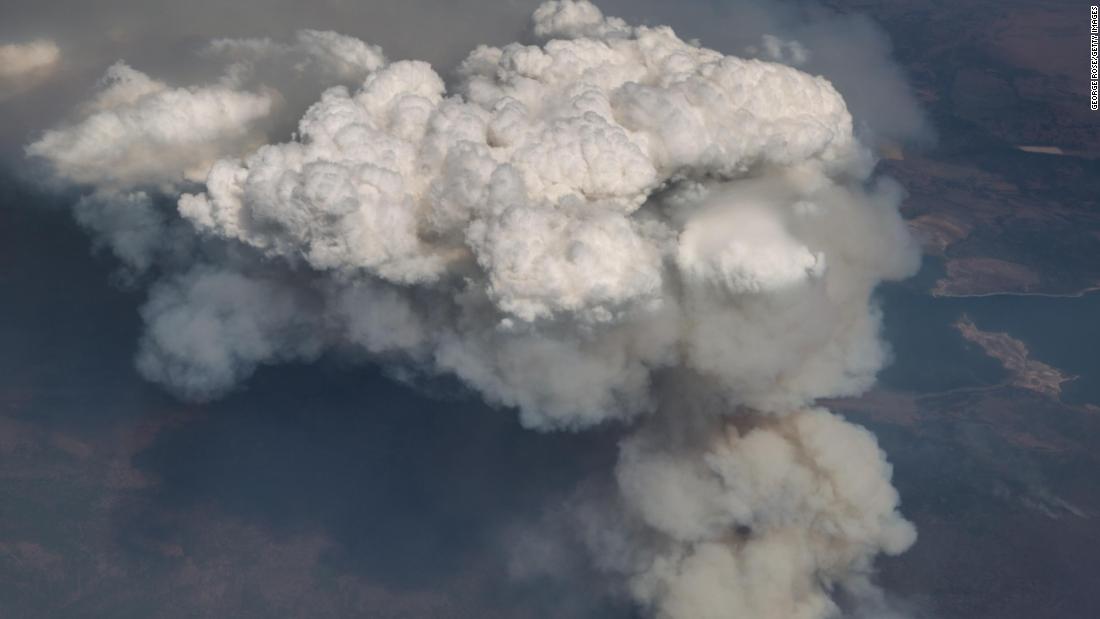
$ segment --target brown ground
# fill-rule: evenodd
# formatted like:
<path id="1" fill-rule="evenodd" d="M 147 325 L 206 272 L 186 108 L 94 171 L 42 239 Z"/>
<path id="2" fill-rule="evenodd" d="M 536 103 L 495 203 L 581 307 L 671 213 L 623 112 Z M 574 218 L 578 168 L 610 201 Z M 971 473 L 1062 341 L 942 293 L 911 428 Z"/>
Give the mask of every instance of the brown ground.
<path id="1" fill-rule="evenodd" d="M 1056 368 L 1030 358 L 1029 350 L 1024 343 L 1008 334 L 982 331 L 972 321 L 969 317 L 964 316 L 953 325 L 964 338 L 980 346 L 985 353 L 1001 362 L 1011 376 L 1010 383 L 1015 386 L 1026 389 L 1057 399 L 1061 394 L 1063 383 L 1073 380 L 1078 377 L 1068 376 Z"/>
<path id="2" fill-rule="evenodd" d="M 1073 294 L 1100 284 L 1100 115 L 1088 109 L 1087 52 L 1088 7 L 1079 3 L 978 0 L 951 3 L 934 0 L 913 0 L 901 3 L 876 0 L 826 0 L 840 11 L 862 11 L 877 20 L 890 34 L 898 56 L 939 137 L 933 148 L 895 147 L 883 157 L 882 170 L 900 179 L 911 194 L 903 209 L 929 253 L 943 257 L 946 272 L 936 286 L 937 295 L 993 294 L 999 292 Z M 1020 150 L 1020 145 L 1043 147 L 1039 153 Z"/>

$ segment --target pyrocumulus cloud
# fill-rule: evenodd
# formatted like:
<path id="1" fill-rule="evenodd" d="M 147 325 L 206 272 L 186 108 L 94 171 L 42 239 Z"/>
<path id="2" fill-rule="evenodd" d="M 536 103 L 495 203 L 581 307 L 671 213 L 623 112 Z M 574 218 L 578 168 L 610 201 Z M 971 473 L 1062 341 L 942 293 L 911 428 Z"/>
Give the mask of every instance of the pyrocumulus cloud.
<path id="1" fill-rule="evenodd" d="M 146 376 L 191 399 L 210 399 L 233 389 L 261 365 L 351 350 L 380 361 L 458 377 L 491 402 L 517 409 L 525 426 L 537 429 L 581 429 L 613 421 L 635 424 L 621 447 L 615 498 L 586 510 L 580 530 L 595 563 L 656 618 L 693 619 L 756 616 L 815 619 L 835 613 L 834 589 L 869 592 L 873 557 L 906 550 L 916 533 L 899 514 L 889 466 L 871 434 L 814 405 L 819 398 L 859 394 L 888 358 L 872 293 L 877 284 L 913 274 L 919 255 L 897 211 L 903 191 L 889 179 L 873 178 L 874 158 L 856 138 L 846 103 L 828 81 L 770 61 L 730 57 L 682 40 L 668 27 L 634 27 L 584 1 L 545 2 L 533 16 L 535 43 L 476 48 L 449 84 L 426 62 L 388 61 L 376 47 L 329 32 L 304 31 L 289 43 L 260 39 L 214 41 L 205 55 L 228 63 L 220 81 L 192 86 L 167 85 L 121 63 L 109 68 L 96 98 L 27 149 L 49 163 L 60 179 L 90 187 L 77 217 L 139 277 L 153 278 L 137 366 Z M 272 143 L 270 135 L 287 106 L 282 84 L 323 80 L 331 86 L 304 112 L 290 141 Z M 771 55 L 798 64 L 798 42 L 771 40 Z"/>

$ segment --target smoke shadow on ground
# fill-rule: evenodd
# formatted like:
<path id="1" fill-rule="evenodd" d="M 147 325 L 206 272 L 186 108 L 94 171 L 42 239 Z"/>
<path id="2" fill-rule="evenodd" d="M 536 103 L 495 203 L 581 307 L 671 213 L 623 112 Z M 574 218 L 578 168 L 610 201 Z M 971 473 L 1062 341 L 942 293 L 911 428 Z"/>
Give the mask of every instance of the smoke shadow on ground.
<path id="1" fill-rule="evenodd" d="M 522 430 L 508 411 L 493 410 L 470 398 L 439 399 L 425 396 L 374 371 L 348 371 L 335 368 L 279 367 L 260 373 L 245 391 L 209 407 L 201 418 L 161 436 L 134 460 L 136 466 L 161 480 L 149 495 L 154 507 L 177 512 L 205 505 L 285 534 L 320 529 L 336 543 L 329 559 L 335 567 L 366 573 L 390 587 L 430 587 L 483 560 L 497 542 L 496 535 L 512 520 L 533 517 L 552 497 L 562 498 L 583 478 L 611 467 L 616 452 L 612 433 L 549 435 Z M 119 534 L 138 535 L 143 519 L 139 512 Z"/>

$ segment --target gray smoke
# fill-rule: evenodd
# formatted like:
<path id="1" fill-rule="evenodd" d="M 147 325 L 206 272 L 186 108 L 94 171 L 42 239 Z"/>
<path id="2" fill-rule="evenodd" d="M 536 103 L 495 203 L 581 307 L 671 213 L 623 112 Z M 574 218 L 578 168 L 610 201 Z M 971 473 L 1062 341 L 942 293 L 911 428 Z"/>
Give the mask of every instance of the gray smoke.
<path id="1" fill-rule="evenodd" d="M 871 434 L 814 405 L 819 398 L 859 394 L 888 358 L 871 292 L 879 283 L 913 274 L 919 254 L 897 211 L 903 191 L 889 179 L 873 178 L 874 156 L 857 138 L 851 113 L 831 82 L 779 63 L 733 57 L 681 40 L 669 27 L 635 27 L 583 1 L 545 2 L 533 15 L 534 45 L 481 46 L 470 53 L 449 85 L 427 62 L 387 60 L 378 48 L 332 32 L 301 31 L 288 43 L 265 39 L 219 39 L 205 53 L 226 63 L 222 76 L 209 83 L 175 87 L 120 63 L 109 68 L 97 94 L 70 121 L 46 132 L 26 148 L 64 180 L 93 188 L 77 207 L 78 218 L 139 277 L 156 279 L 142 313 L 147 325 L 137 357 L 141 373 L 188 399 L 213 399 L 235 388 L 259 366 L 351 350 L 375 360 L 456 376 L 492 403 L 515 408 L 530 428 L 577 430 L 619 420 L 636 428 L 621 446 L 615 499 L 584 520 L 583 535 L 594 562 L 658 618 L 685 619 L 755 616 L 808 619 L 834 614 L 833 589 L 868 590 L 873 558 L 906 550 L 916 533 L 899 514 L 889 466 Z M 304 114 L 291 141 L 267 144 L 291 92 L 316 81 L 332 84 Z M 770 54 L 793 64 L 805 59 L 798 42 L 774 40 Z"/>

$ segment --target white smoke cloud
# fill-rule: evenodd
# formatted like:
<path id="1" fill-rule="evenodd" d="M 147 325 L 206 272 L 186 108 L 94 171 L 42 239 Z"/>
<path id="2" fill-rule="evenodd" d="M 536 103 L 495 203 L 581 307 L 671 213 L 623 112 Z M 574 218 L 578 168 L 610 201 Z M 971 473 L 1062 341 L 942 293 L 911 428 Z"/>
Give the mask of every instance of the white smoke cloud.
<path id="1" fill-rule="evenodd" d="M 163 243 L 169 236 L 169 220 L 165 213 L 155 205 L 152 197 L 144 192 L 136 191 L 122 194 L 108 192 L 92 194 L 84 197 L 72 209 L 77 222 L 91 232 L 99 248 L 109 248 L 121 262 L 129 274 L 139 274 L 153 267 L 158 255 L 164 248 Z"/>
<path id="2" fill-rule="evenodd" d="M 533 31 L 542 43 L 474 49 L 449 86 L 428 63 L 387 60 L 377 48 L 331 33 L 302 32 L 290 45 L 259 39 L 216 41 L 208 51 L 231 62 L 220 83 L 174 88 L 117 64 L 79 121 L 48 132 L 27 151 L 50 162 L 59 177 L 97 188 L 85 223 L 137 271 L 155 265 L 167 274 L 150 291 L 138 366 L 145 375 L 187 397 L 206 400 L 231 390 L 260 366 L 341 350 L 458 377 L 493 403 L 517 408 L 524 424 L 537 429 L 579 429 L 614 421 L 641 420 L 621 448 L 615 514 L 585 535 L 599 568 L 624 582 L 636 601 L 663 619 L 758 616 L 805 619 L 830 616 L 834 587 L 865 587 L 875 555 L 903 551 L 915 537 L 899 513 L 888 466 L 870 434 L 813 405 L 818 398 L 860 393 L 888 359 L 872 294 L 878 283 L 914 273 L 919 255 L 897 212 L 902 190 L 889 180 L 872 178 L 874 160 L 856 138 L 846 103 L 828 81 L 780 64 L 730 57 L 682 40 L 668 27 L 633 27 L 584 1 L 549 1 L 535 12 Z M 279 96 L 270 68 L 277 65 L 332 85 L 304 114 L 291 141 L 258 145 Z M 191 260 L 160 260 L 158 252 L 181 227 L 198 240 Z M 144 190 L 178 196 L 177 213 L 153 212 Z"/>
<path id="3" fill-rule="evenodd" d="M 267 39 L 219 39 L 208 45 L 207 54 L 228 61 L 224 76 L 217 82 L 193 87 L 173 87 L 120 62 L 110 67 L 100 81 L 99 90 L 73 123 L 47 131 L 26 149 L 29 155 L 48 159 L 58 175 L 69 181 L 122 190 L 136 186 L 175 186 L 186 181 L 205 181 L 211 165 L 220 157 L 247 153 L 265 142 L 269 123 L 265 123 L 291 90 L 286 82 L 308 79 L 323 83 L 360 80 L 386 62 L 380 49 L 330 31 L 299 30 L 293 43 L 283 44 Z"/>
<path id="4" fill-rule="evenodd" d="M 293 43 L 283 43 L 267 38 L 237 39 L 218 39 L 210 43 L 207 52 L 211 56 L 229 58 L 239 63 L 237 70 L 255 69 L 259 65 L 271 63 L 279 65 L 284 70 L 289 69 L 300 76 L 309 73 L 346 80 L 360 81 L 370 72 L 384 64 L 385 58 L 381 49 L 354 38 L 330 31 L 307 30 L 296 31 Z"/>
<path id="5" fill-rule="evenodd" d="M 233 271 L 199 265 L 180 276 L 157 285 L 141 313 L 148 326 L 144 336 L 144 344 L 137 360 L 138 368 L 150 379 L 175 385 L 180 389 L 201 399 L 204 394 L 215 395 L 225 391 L 251 372 L 256 363 L 316 357 L 321 345 L 308 303 L 296 289 L 278 281 L 247 277 Z"/>
<path id="6" fill-rule="evenodd" d="M 810 57 L 809 51 L 797 40 L 785 40 L 772 34 L 764 34 L 761 38 L 761 45 L 748 47 L 748 51 L 755 55 L 760 55 L 774 61 L 793 66 L 800 66 L 806 64 Z"/>
<path id="7" fill-rule="evenodd" d="M 30 155 L 48 159 L 59 175 L 77 183 L 99 185 L 110 188 L 137 185 L 163 186 L 204 177 L 210 163 L 220 155 L 245 148 L 258 137 L 249 130 L 256 122 L 269 114 L 273 105 L 272 97 L 266 93 L 238 91 L 226 83 L 188 88 L 172 88 L 120 62 L 108 69 L 101 82 L 101 90 L 86 107 L 86 115 L 71 125 L 48 131 L 26 149 Z"/>
<path id="8" fill-rule="evenodd" d="M 763 422 L 745 432 L 730 424 L 704 438 L 708 444 L 681 452 L 669 448 L 667 437 L 644 433 L 625 442 L 617 474 L 627 511 L 659 536 L 637 549 L 628 569 L 635 595 L 653 608 L 657 617 L 824 617 L 837 610 L 822 582 L 839 583 L 870 574 L 870 559 L 878 552 L 897 554 L 914 543 L 915 529 L 897 513 L 898 493 L 889 485 L 890 469 L 871 434 L 821 409 L 809 409 Z"/>
<path id="9" fill-rule="evenodd" d="M 796 67 L 805 72 L 826 77 L 842 94 L 854 118 L 859 137 L 873 147 L 882 143 L 911 145 L 927 143 L 935 138 L 933 128 L 917 100 L 904 72 L 893 58 L 894 53 L 889 36 L 873 19 L 835 4 L 803 0 L 796 2 L 765 0 L 724 0 L 720 2 L 665 2 L 661 0 L 605 0 L 606 6 L 619 14 L 640 14 L 663 23 L 690 29 L 706 43 L 724 52 L 755 57 Z"/>
<path id="10" fill-rule="evenodd" d="M 56 43 L 50 40 L 37 40 L 24 43 L 13 43 L 0 45 L 0 101 L 13 97 L 30 89 L 40 83 L 55 70 L 61 59 L 61 52 Z"/>

